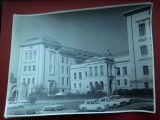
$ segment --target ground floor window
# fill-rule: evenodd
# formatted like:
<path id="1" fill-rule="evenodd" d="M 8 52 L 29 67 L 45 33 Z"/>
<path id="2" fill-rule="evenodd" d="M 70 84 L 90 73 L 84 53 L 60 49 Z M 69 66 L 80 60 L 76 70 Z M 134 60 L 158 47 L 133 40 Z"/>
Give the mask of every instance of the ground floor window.
<path id="1" fill-rule="evenodd" d="M 148 82 L 145 82 L 144 84 L 146 89 L 149 89 L 149 85 Z"/>

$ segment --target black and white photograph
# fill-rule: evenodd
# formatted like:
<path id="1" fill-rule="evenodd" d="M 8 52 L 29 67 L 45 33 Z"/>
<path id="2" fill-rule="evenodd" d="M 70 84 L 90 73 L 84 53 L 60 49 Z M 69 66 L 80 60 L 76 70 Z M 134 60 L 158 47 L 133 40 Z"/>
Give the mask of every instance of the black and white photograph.
<path id="1" fill-rule="evenodd" d="M 5 112 L 4 115 L 6 118 L 13 117 L 26 117 L 37 116 L 60 115 L 85 114 L 104 114 L 130 112 L 138 112 L 155 113 L 156 106 L 155 103 L 155 88 L 154 65 L 154 54 L 152 34 L 152 3 L 137 3 L 133 4 L 130 4 L 107 6 L 69 10 L 51 12 L 47 13 L 31 14 L 14 14 L 13 17 L 11 45 L 10 62 L 8 76 L 8 83 Z"/>

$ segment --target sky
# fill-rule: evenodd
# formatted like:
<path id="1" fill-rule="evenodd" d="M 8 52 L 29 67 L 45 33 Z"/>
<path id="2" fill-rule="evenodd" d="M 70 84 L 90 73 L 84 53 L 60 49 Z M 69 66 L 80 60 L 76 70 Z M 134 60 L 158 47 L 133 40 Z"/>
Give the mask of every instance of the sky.
<path id="1" fill-rule="evenodd" d="M 128 7 L 124 7 L 110 8 L 102 9 L 90 10 L 62 13 L 57 13 L 41 15 L 14 15 L 13 19 L 12 38 L 11 52 L 10 67 L 10 72 L 15 72 L 16 76 L 18 71 L 17 71 L 20 55 L 20 44 L 30 38 L 39 36 L 44 33 L 49 35 L 55 40 L 61 43 L 62 45 L 70 47 L 97 53 L 102 54 L 106 53 L 108 49 L 110 50 L 113 55 L 119 53 L 124 52 L 128 52 L 127 20 L 126 17 L 121 14 L 125 12 L 136 7 L 137 6 L 132 6 Z"/>

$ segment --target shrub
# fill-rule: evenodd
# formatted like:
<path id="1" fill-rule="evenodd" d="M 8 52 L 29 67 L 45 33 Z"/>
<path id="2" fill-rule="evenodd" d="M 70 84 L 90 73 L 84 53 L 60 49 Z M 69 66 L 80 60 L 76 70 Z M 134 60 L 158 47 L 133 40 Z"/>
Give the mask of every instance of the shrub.
<path id="1" fill-rule="evenodd" d="M 37 95 L 33 92 L 32 91 L 29 95 L 28 100 L 31 105 L 36 103 L 37 97 Z"/>

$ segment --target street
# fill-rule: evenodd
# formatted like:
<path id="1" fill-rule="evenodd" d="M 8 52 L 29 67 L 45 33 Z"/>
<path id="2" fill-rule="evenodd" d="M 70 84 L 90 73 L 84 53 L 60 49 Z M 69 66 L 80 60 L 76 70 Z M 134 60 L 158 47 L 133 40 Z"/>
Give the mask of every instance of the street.
<path id="1" fill-rule="evenodd" d="M 36 104 L 32 105 L 29 104 L 31 103 L 24 103 L 24 108 L 14 108 L 8 109 L 7 114 L 11 114 L 15 111 L 21 111 L 32 110 L 36 110 L 41 111 L 44 106 L 51 105 L 63 105 L 66 110 L 71 110 L 73 113 L 73 110 L 77 110 L 74 112 L 80 112 L 79 109 L 79 105 L 84 103 L 84 102 L 83 98 L 82 100 L 56 100 L 52 101 L 54 100 L 44 101 L 37 101 Z M 134 110 L 142 110 L 140 109 L 144 110 L 146 109 L 147 111 L 147 107 L 151 107 L 149 108 L 153 109 L 153 102 L 149 100 L 139 99 L 135 99 L 135 102 L 132 103 L 124 106 L 120 106 L 115 108 L 110 108 L 106 110 L 106 112 L 111 111 L 117 111 Z"/>

